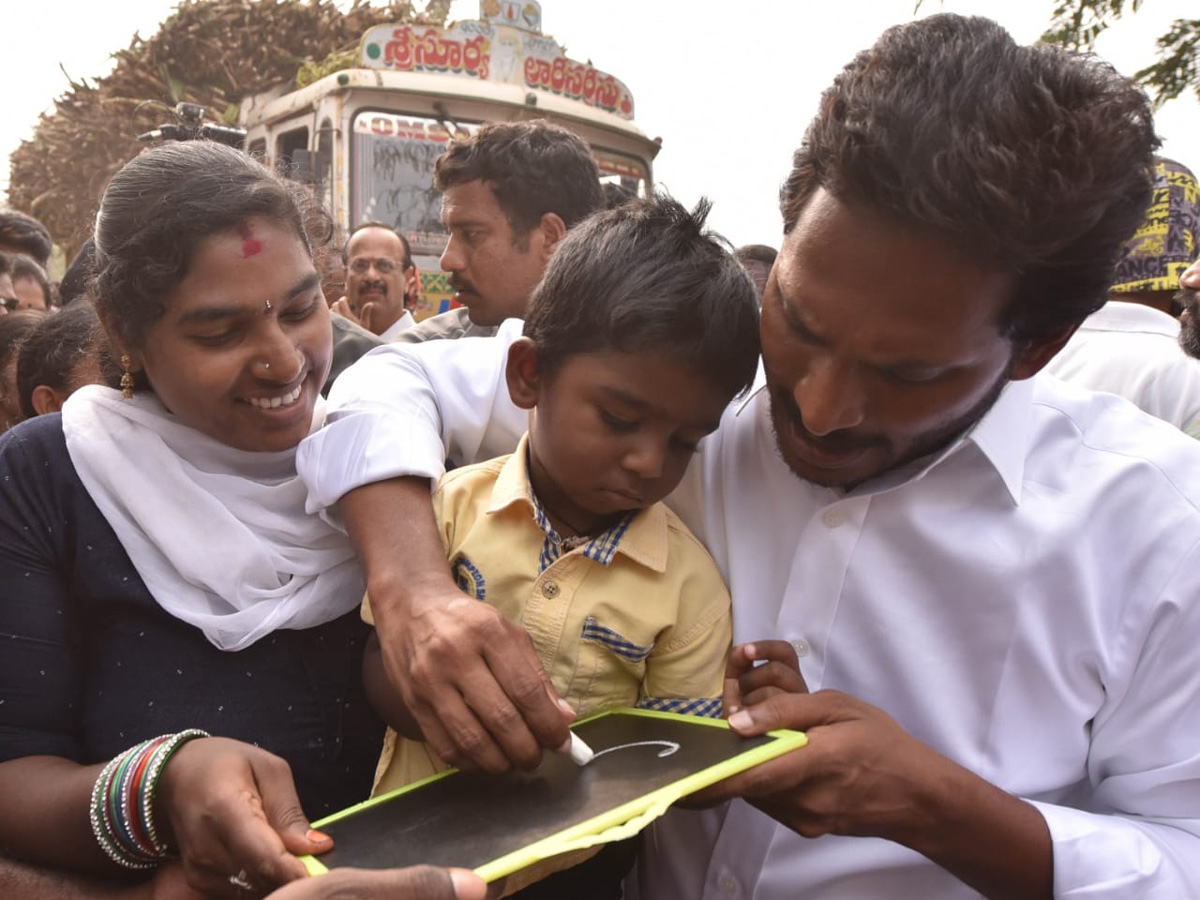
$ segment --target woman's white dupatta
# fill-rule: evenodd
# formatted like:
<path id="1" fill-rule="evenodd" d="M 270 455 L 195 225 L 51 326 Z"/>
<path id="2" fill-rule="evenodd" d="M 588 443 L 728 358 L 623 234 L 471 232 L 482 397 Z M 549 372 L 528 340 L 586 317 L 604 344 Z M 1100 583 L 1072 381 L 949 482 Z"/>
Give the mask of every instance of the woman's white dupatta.
<path id="1" fill-rule="evenodd" d="M 227 651 L 242 650 L 277 629 L 303 629 L 326 623 L 359 606 L 365 582 L 348 537 L 305 509 L 306 489 L 295 470 L 295 449 L 277 452 L 251 452 L 234 449 L 180 423 L 151 392 L 140 392 L 127 401 L 111 388 L 94 385 L 75 391 L 63 406 L 62 419 L 68 452 L 84 486 L 116 534 L 153 597 L 169 614 L 202 630 L 212 645 Z M 318 399 L 312 430 L 319 428 L 324 419 L 323 401 Z"/>

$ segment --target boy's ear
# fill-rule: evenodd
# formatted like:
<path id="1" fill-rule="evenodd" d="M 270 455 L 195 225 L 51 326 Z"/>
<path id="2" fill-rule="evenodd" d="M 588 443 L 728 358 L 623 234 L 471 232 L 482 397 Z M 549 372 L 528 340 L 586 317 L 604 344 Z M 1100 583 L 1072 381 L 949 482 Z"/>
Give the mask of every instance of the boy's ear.
<path id="1" fill-rule="evenodd" d="M 540 372 L 538 362 L 538 349 L 536 344 L 530 337 L 521 337 L 509 347 L 505 375 L 510 397 L 518 408 L 529 410 L 534 408 L 537 404 L 540 386 Z"/>
<path id="2" fill-rule="evenodd" d="M 567 227 L 564 221 L 557 213 L 548 212 L 543 214 L 537 227 L 541 235 L 541 246 L 543 257 L 543 263 L 547 262 L 558 244 L 567 233 Z"/>

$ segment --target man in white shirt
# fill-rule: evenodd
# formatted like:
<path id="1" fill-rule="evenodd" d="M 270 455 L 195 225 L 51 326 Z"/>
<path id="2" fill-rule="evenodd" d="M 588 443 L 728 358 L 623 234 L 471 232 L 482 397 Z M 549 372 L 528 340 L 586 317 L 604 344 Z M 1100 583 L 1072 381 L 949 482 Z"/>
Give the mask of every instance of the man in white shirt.
<path id="1" fill-rule="evenodd" d="M 588 145 L 576 134 L 541 119 L 522 122 L 489 123 L 465 140 L 453 142 L 435 163 L 434 188 L 442 193 L 442 223 L 450 235 L 439 263 L 448 274 L 458 307 L 429 318 L 400 337 L 408 343 L 491 335 L 505 318 L 524 316 L 529 297 L 555 248 L 570 227 L 605 205 L 597 165 Z"/>
<path id="2" fill-rule="evenodd" d="M 401 332 L 417 324 L 410 310 L 419 298 L 419 277 L 407 239 L 390 226 L 379 222 L 367 222 L 356 227 L 347 239 L 342 254 L 346 280 L 346 296 L 335 303 L 332 309 L 379 336 L 383 342 L 392 342 Z"/>
<path id="3" fill-rule="evenodd" d="M 1200 186 L 1191 171 L 1175 161 L 1161 158 L 1155 162 L 1153 202 L 1118 266 L 1109 301 L 1085 320 L 1061 352 L 1052 359 L 1046 369 L 1059 378 L 1087 388 L 1121 395 L 1148 413 L 1169 422 L 1194 437 L 1200 437 L 1200 362 L 1187 355 L 1179 343 L 1180 323 L 1171 315 L 1173 297 L 1180 288 L 1179 276 L 1200 253 Z"/>
<path id="4" fill-rule="evenodd" d="M 938 897 L 1200 897 L 1200 561 L 1200 448 L 1177 431 L 1116 400 L 1037 375 L 1083 319 L 1103 303 L 1115 258 L 1147 203 L 1154 128 L 1145 95 L 1103 64 L 1045 46 L 1019 47 L 991 21 L 939 15 L 890 30 L 847 66 L 824 96 L 781 194 L 785 236 L 762 302 L 763 386 L 705 442 L 673 504 L 714 555 L 733 592 L 735 641 L 790 641 L 811 694 L 781 692 L 726 713 L 743 734 L 784 726 L 808 731 L 809 746 L 727 781 L 715 796 L 745 797 L 707 812 L 672 811 L 652 828 L 629 893 L 649 898 Z M 298 461 L 315 509 L 338 504 L 364 561 L 387 669 L 442 758 L 477 768 L 530 767 L 568 736 L 561 713 L 520 629 L 454 589 L 426 495 L 444 452 L 462 462 L 510 449 L 527 423 L 507 400 L 500 372 L 521 323 L 506 323 L 494 340 L 377 352 L 347 372 L 333 392 L 331 424 L 302 444 Z"/>

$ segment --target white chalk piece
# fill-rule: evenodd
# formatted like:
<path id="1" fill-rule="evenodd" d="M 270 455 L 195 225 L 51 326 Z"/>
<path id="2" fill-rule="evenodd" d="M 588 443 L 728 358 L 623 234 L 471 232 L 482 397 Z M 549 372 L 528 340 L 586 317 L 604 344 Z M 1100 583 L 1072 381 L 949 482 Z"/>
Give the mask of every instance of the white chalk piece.
<path id="1" fill-rule="evenodd" d="M 568 752 L 572 760 L 579 766 L 583 766 L 590 762 L 595 756 L 594 751 L 576 734 L 572 731 L 569 745 Z"/>

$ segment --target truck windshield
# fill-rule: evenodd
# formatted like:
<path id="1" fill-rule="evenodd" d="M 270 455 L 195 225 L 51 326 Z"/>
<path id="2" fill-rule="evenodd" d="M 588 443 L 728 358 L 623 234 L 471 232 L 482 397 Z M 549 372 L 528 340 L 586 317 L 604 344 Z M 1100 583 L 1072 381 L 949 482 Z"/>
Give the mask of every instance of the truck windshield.
<path id="1" fill-rule="evenodd" d="M 379 111 L 360 111 L 353 117 L 351 146 L 350 221 L 352 225 L 370 221 L 383 222 L 407 237 L 419 273 L 421 290 L 415 314 L 417 318 L 451 309 L 453 293 L 438 261 L 449 237 L 441 222 L 441 194 L 433 186 L 434 164 L 450 142 L 450 134 L 437 119 Z M 593 147 L 603 182 L 619 184 L 627 196 L 645 196 L 650 182 L 648 166 L 638 158 L 602 148 Z M 461 137 L 474 132 L 480 125 L 459 123 Z"/>
<path id="2" fill-rule="evenodd" d="M 379 221 L 390 225 L 410 239 L 414 255 L 438 257 L 444 246 L 447 235 L 440 221 L 441 194 L 432 187 L 434 164 L 449 143 L 450 135 L 440 123 L 432 119 L 379 112 L 364 111 L 357 114 L 353 122 L 352 158 L 353 163 L 351 222 Z M 469 125 L 463 131 L 473 132 L 477 126 Z"/>
<path id="3" fill-rule="evenodd" d="M 649 183 L 646 165 L 636 158 L 605 149 L 593 147 L 602 182 L 615 184 L 636 197 L 646 197 Z"/>

